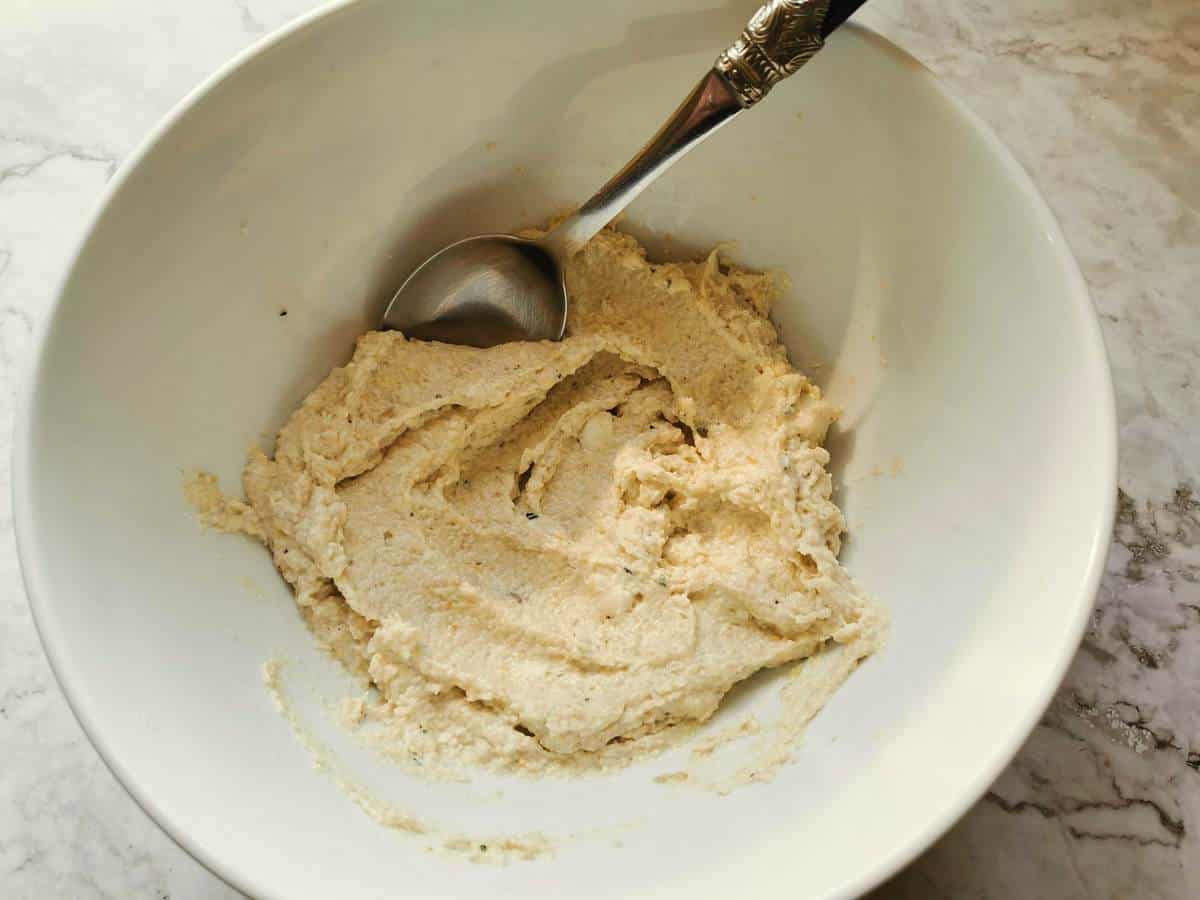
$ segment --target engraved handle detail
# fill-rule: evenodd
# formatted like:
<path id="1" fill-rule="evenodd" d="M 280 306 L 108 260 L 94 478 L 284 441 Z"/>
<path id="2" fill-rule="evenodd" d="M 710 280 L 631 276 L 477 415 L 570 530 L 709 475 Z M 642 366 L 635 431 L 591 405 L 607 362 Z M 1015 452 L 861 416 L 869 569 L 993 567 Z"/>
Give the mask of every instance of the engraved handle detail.
<path id="1" fill-rule="evenodd" d="M 796 72 L 823 47 L 822 29 L 831 0 L 769 0 L 753 16 L 737 41 L 719 56 L 714 67 L 730 84 L 743 108 L 748 108 L 763 98 L 776 83 Z"/>

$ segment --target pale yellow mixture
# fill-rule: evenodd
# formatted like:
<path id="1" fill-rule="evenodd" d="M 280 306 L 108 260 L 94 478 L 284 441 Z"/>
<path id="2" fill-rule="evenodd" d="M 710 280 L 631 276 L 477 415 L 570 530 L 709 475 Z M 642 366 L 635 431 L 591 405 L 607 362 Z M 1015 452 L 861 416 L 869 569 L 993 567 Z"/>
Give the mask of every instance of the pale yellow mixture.
<path id="1" fill-rule="evenodd" d="M 208 523 L 264 539 L 317 638 L 378 691 L 374 710 L 389 722 L 389 738 L 403 754 L 536 770 L 553 761 L 652 745 L 670 725 L 708 719 L 731 686 L 757 671 L 840 645 L 850 663 L 839 668 L 838 680 L 877 645 L 879 618 L 837 560 L 843 517 L 832 501 L 824 437 L 837 412 L 789 362 L 767 315 L 775 284 L 769 276 L 723 266 L 715 254 L 703 262 L 651 265 L 634 238 L 608 229 L 592 241 L 569 266 L 570 336 L 560 343 L 519 343 L 484 350 L 411 341 L 394 332 L 365 334 L 347 367 L 337 369 L 312 393 L 279 434 L 273 458 L 254 451 L 243 474 L 247 502 L 224 500 L 208 476 L 192 481 L 188 493 Z"/>

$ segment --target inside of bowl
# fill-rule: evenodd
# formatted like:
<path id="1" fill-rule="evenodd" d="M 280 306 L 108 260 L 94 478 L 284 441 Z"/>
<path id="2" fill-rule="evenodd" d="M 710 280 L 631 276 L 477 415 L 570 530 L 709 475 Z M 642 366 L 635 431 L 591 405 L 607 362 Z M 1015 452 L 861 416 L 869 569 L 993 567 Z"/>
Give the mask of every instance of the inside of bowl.
<path id="1" fill-rule="evenodd" d="M 315 649 L 264 550 L 247 541 L 202 532 L 182 498 L 183 476 L 204 468 L 235 492 L 247 446 L 263 442 L 377 319 L 400 278 L 430 252 L 459 236 L 538 223 L 584 198 L 626 160 L 744 23 L 742 3 L 700 10 L 685 0 L 619 0 L 600 14 L 541 0 L 511 6 L 397 5 L 378 0 L 346 6 L 277 41 L 213 86 L 163 132 L 113 194 L 69 278 L 38 364 L 17 476 L 23 562 L 47 647 L 81 720 L 121 779 L 179 841 L 245 890 L 268 896 L 523 896 L 550 888 L 574 896 L 727 896 L 786 892 L 829 897 L 862 888 L 929 842 L 978 795 L 1035 721 L 1078 637 L 1103 541 L 1112 446 L 1107 377 L 1088 301 L 1055 225 L 1015 164 L 918 66 L 865 32 L 845 31 L 799 76 L 678 165 L 632 208 L 626 224 L 659 256 L 693 256 L 725 241 L 733 261 L 785 271 L 792 281 L 774 314 L 792 356 L 845 410 L 832 444 L 840 499 L 851 527 L 844 560 L 861 583 L 893 611 L 889 648 L 856 673 L 809 729 L 794 762 L 773 781 L 720 796 L 654 783 L 657 763 L 586 781 L 434 783 L 413 778 L 346 739 L 327 708 L 348 688 L 338 666 Z M 285 659 L 285 687 L 302 726 L 334 755 L 346 780 L 446 828 L 473 834 L 544 832 L 561 840 L 555 857 L 496 871 L 425 853 L 426 840 L 381 829 L 313 761 L 263 687 L 259 669 L 269 657 Z M 739 709 L 769 703 L 767 685 L 738 696 Z"/>

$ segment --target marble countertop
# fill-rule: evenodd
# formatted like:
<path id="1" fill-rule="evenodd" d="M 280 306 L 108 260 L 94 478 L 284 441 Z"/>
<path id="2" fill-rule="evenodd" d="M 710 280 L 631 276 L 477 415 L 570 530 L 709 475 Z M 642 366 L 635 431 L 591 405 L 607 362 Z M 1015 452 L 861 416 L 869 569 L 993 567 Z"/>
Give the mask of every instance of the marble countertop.
<path id="1" fill-rule="evenodd" d="M 1200 6 L 1190 0 L 875 0 L 860 17 L 926 62 L 993 126 L 1031 172 L 1060 219 L 1092 289 L 1114 369 L 1121 428 L 1119 517 L 1105 577 L 1087 636 L 1056 699 L 1024 749 L 978 805 L 935 847 L 875 895 L 880 898 L 1005 897 L 1200 897 L 1200 526 Z M 0 494 L 0 895 L 6 897 L 223 898 L 239 896 L 179 850 L 135 805 L 101 763 L 68 710 L 42 654 L 21 587 L 12 534 L 7 467 L 14 400 L 36 323 L 87 217 L 119 163 L 172 104 L 231 55 L 277 26 L 317 5 L 313 0 L 11 0 L 0 5 Z"/>

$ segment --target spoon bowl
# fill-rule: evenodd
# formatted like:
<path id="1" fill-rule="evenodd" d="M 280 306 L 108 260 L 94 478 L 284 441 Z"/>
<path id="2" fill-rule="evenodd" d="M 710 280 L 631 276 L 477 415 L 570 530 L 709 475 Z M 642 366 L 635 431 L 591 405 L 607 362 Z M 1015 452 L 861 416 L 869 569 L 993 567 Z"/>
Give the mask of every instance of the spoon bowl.
<path id="1" fill-rule="evenodd" d="M 481 347 L 517 340 L 561 340 L 565 329 L 567 304 L 563 271 L 553 254 L 535 241 L 504 234 L 487 234 L 459 240 L 434 254 L 413 272 L 400 287 L 384 314 L 383 327 L 403 331 L 408 337 Z"/>

